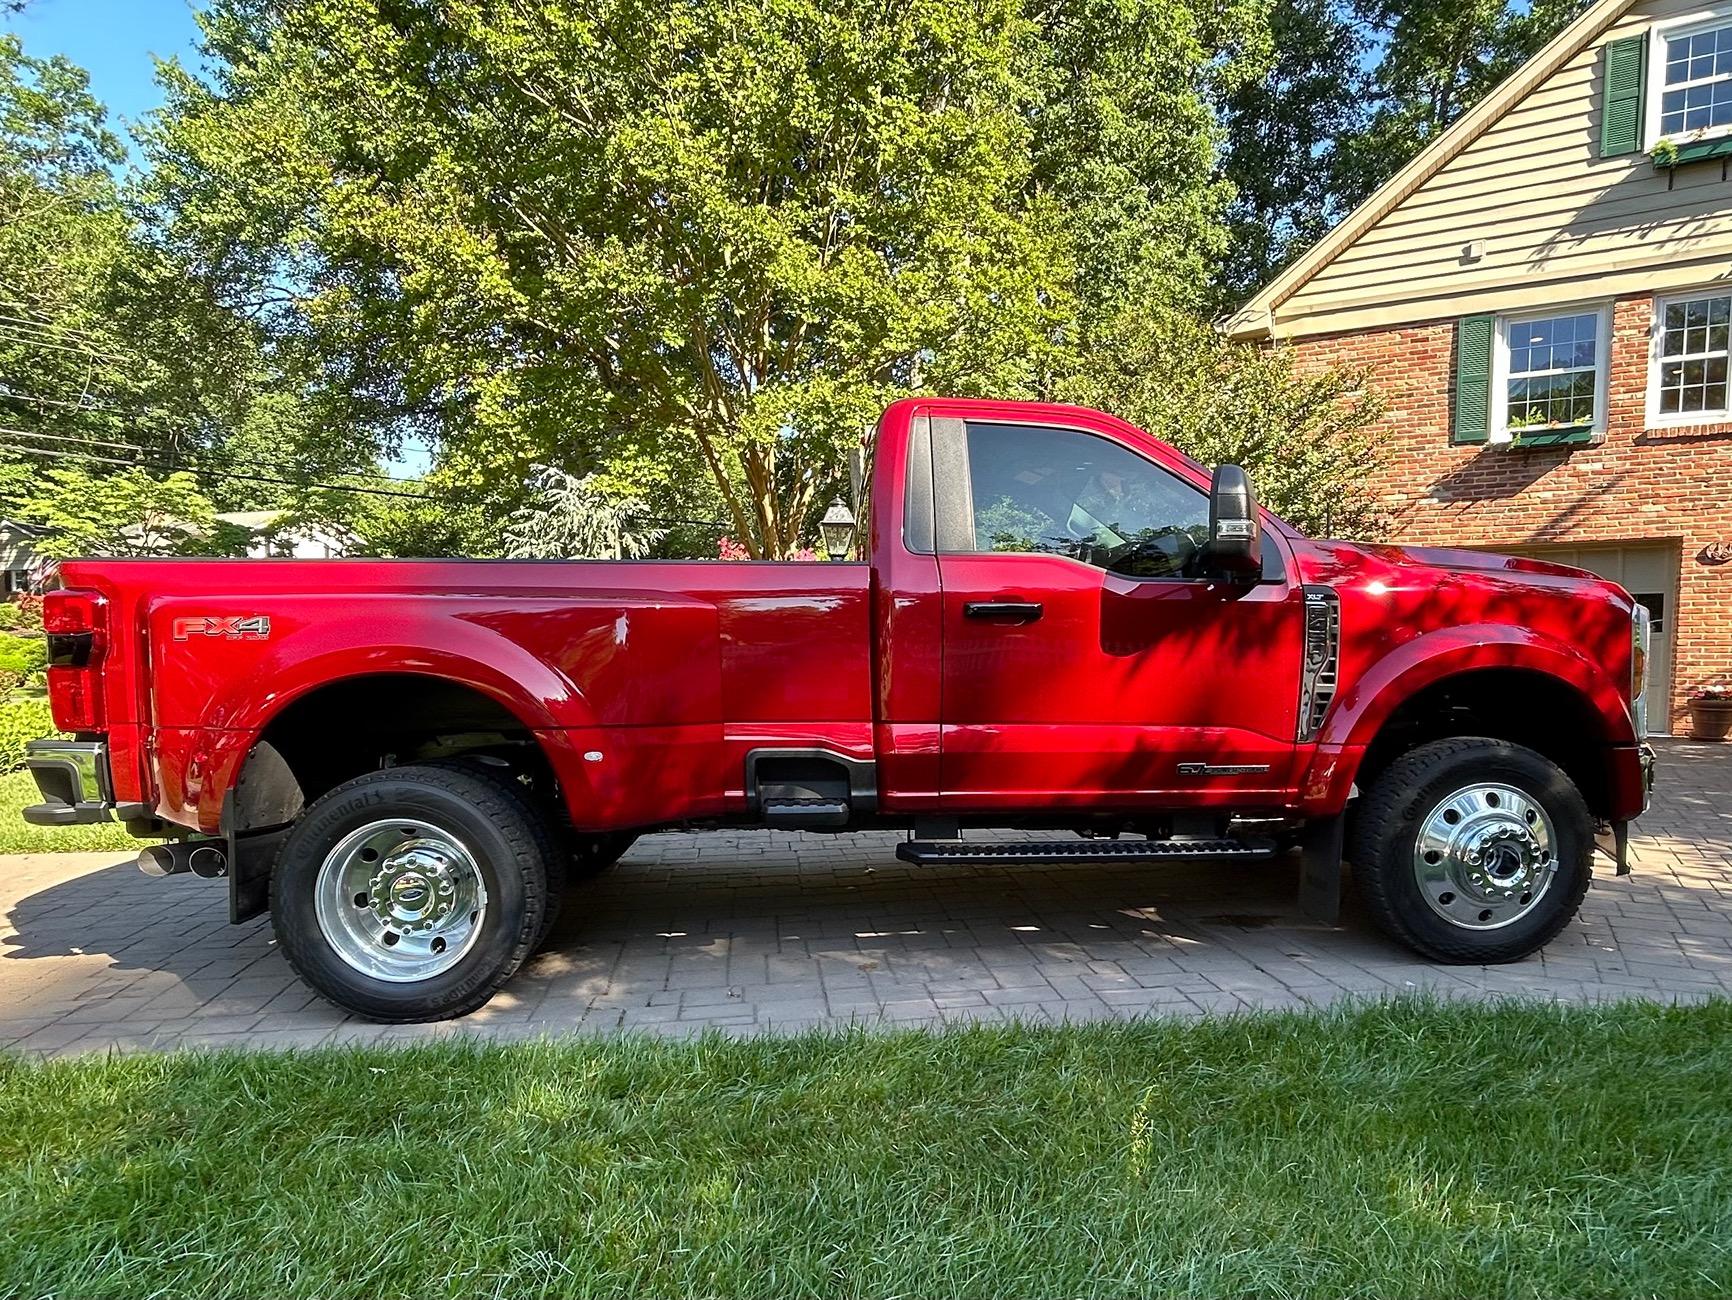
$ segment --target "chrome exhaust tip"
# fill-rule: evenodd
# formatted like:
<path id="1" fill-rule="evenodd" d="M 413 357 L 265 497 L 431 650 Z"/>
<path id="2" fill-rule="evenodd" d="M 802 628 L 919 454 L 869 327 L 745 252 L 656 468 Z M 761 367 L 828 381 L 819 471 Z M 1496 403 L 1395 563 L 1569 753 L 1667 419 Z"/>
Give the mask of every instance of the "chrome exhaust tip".
<path id="1" fill-rule="evenodd" d="M 137 866 L 144 875 L 160 878 L 187 872 L 190 868 L 185 855 L 175 851 L 178 846 L 167 845 L 145 847 L 138 853 Z"/>
<path id="2" fill-rule="evenodd" d="M 215 879 L 225 877 L 228 872 L 228 866 L 225 849 L 207 844 L 192 849 L 188 857 L 188 865 L 193 874 L 205 879 Z"/>
<path id="3" fill-rule="evenodd" d="M 189 872 L 205 879 L 224 878 L 228 873 L 226 850 L 218 841 L 201 841 L 190 844 L 183 841 L 147 847 L 139 852 L 137 863 L 140 870 L 146 875 L 159 878 Z"/>

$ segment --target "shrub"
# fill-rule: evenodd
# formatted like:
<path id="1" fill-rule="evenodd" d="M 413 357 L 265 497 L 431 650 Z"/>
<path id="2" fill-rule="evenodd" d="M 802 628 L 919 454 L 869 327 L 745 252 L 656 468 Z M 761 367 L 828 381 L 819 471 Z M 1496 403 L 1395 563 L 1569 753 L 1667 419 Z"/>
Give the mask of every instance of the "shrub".
<path id="1" fill-rule="evenodd" d="M 19 769 L 23 764 L 25 747 L 28 742 L 56 734 L 48 701 L 39 699 L 16 699 L 0 702 L 0 773 L 8 773 Z"/>
<path id="2" fill-rule="evenodd" d="M 20 680 L 45 667 L 47 659 L 47 647 L 45 639 L 40 636 L 20 636 L 0 633 L 0 672 L 16 673 Z"/>

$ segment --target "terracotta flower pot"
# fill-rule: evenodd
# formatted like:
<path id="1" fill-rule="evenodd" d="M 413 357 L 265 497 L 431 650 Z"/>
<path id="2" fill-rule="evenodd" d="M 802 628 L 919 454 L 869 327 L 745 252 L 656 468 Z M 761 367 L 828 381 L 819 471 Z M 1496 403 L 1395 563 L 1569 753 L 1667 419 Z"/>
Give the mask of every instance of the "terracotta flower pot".
<path id="1" fill-rule="evenodd" d="M 1732 731 L 1732 699 L 1700 699 L 1691 701 L 1689 705 L 1692 737 L 1699 740 L 1718 741 L 1725 740 Z"/>

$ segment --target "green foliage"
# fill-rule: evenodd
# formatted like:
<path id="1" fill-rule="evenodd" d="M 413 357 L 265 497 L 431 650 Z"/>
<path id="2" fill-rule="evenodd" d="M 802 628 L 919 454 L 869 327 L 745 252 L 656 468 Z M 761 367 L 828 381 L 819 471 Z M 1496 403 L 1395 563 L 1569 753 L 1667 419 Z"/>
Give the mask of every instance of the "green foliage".
<path id="1" fill-rule="evenodd" d="M 1273 57 L 1264 76 L 1247 79 L 1223 100 L 1223 118 L 1228 146 L 1222 157 L 1222 173 L 1235 189 L 1230 209 L 1231 244 L 1218 276 L 1229 295 L 1248 295 L 1335 224 L 1349 209 L 1346 147 L 1367 122 L 1363 65 L 1369 50 L 1365 30 L 1339 0 L 1275 0 L 1270 15 Z"/>
<path id="2" fill-rule="evenodd" d="M 159 479 L 140 469 L 98 475 L 81 468 L 57 468 L 41 473 L 15 510 L 21 519 L 50 527 L 53 531 L 38 544 L 38 552 L 49 557 L 188 554 L 209 553 L 208 533 L 214 523 L 214 508 L 191 473 L 178 472 Z M 236 538 L 224 533 L 223 540 L 232 545 Z"/>
<path id="3" fill-rule="evenodd" d="M 46 699 L 13 696 L 0 700 L 0 773 L 10 773 L 22 767 L 27 742 L 56 734 L 49 705 Z"/>
<path id="4" fill-rule="evenodd" d="M 515 558 L 643 558 L 664 536 L 666 530 L 642 527 L 638 522 L 646 515 L 646 504 L 636 499 L 611 497 L 597 489 L 593 476 L 578 479 L 552 466 L 536 466 L 530 482 L 535 496 L 507 521 L 504 532 L 505 555 Z"/>
<path id="5" fill-rule="evenodd" d="M 47 661 L 47 647 L 45 638 L 40 634 L 22 636 L 6 634 L 0 636 L 0 671 L 14 672 L 22 679 L 44 668 Z"/>

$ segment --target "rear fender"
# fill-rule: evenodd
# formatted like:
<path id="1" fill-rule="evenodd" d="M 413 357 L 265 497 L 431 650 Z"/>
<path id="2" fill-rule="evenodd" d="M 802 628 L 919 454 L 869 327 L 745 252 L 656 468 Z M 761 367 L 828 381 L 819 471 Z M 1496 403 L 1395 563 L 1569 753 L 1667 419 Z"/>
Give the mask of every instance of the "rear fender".
<path id="1" fill-rule="evenodd" d="M 580 825 L 604 814 L 610 822 L 671 819 L 699 814 L 719 798 L 724 778 L 706 767 L 705 749 L 719 749 L 720 679 L 716 607 L 708 602 L 669 596 L 538 599 L 420 595 L 356 596 L 334 612 L 331 596 L 273 596 L 264 635 L 177 634 L 177 621 L 193 617 L 224 629 L 223 617 L 241 617 L 245 598 L 171 598 L 152 604 L 150 619 L 158 808 L 170 820 L 212 831 L 220 825 L 223 796 L 237 781 L 248 752 L 269 723 L 291 704 L 326 685 L 367 676 L 405 674 L 453 681 L 497 702 L 536 736 Z M 655 803 L 655 765 L 639 751 L 661 747 L 668 756 L 663 774 L 671 781 L 674 767 L 695 783 L 677 808 Z"/>

